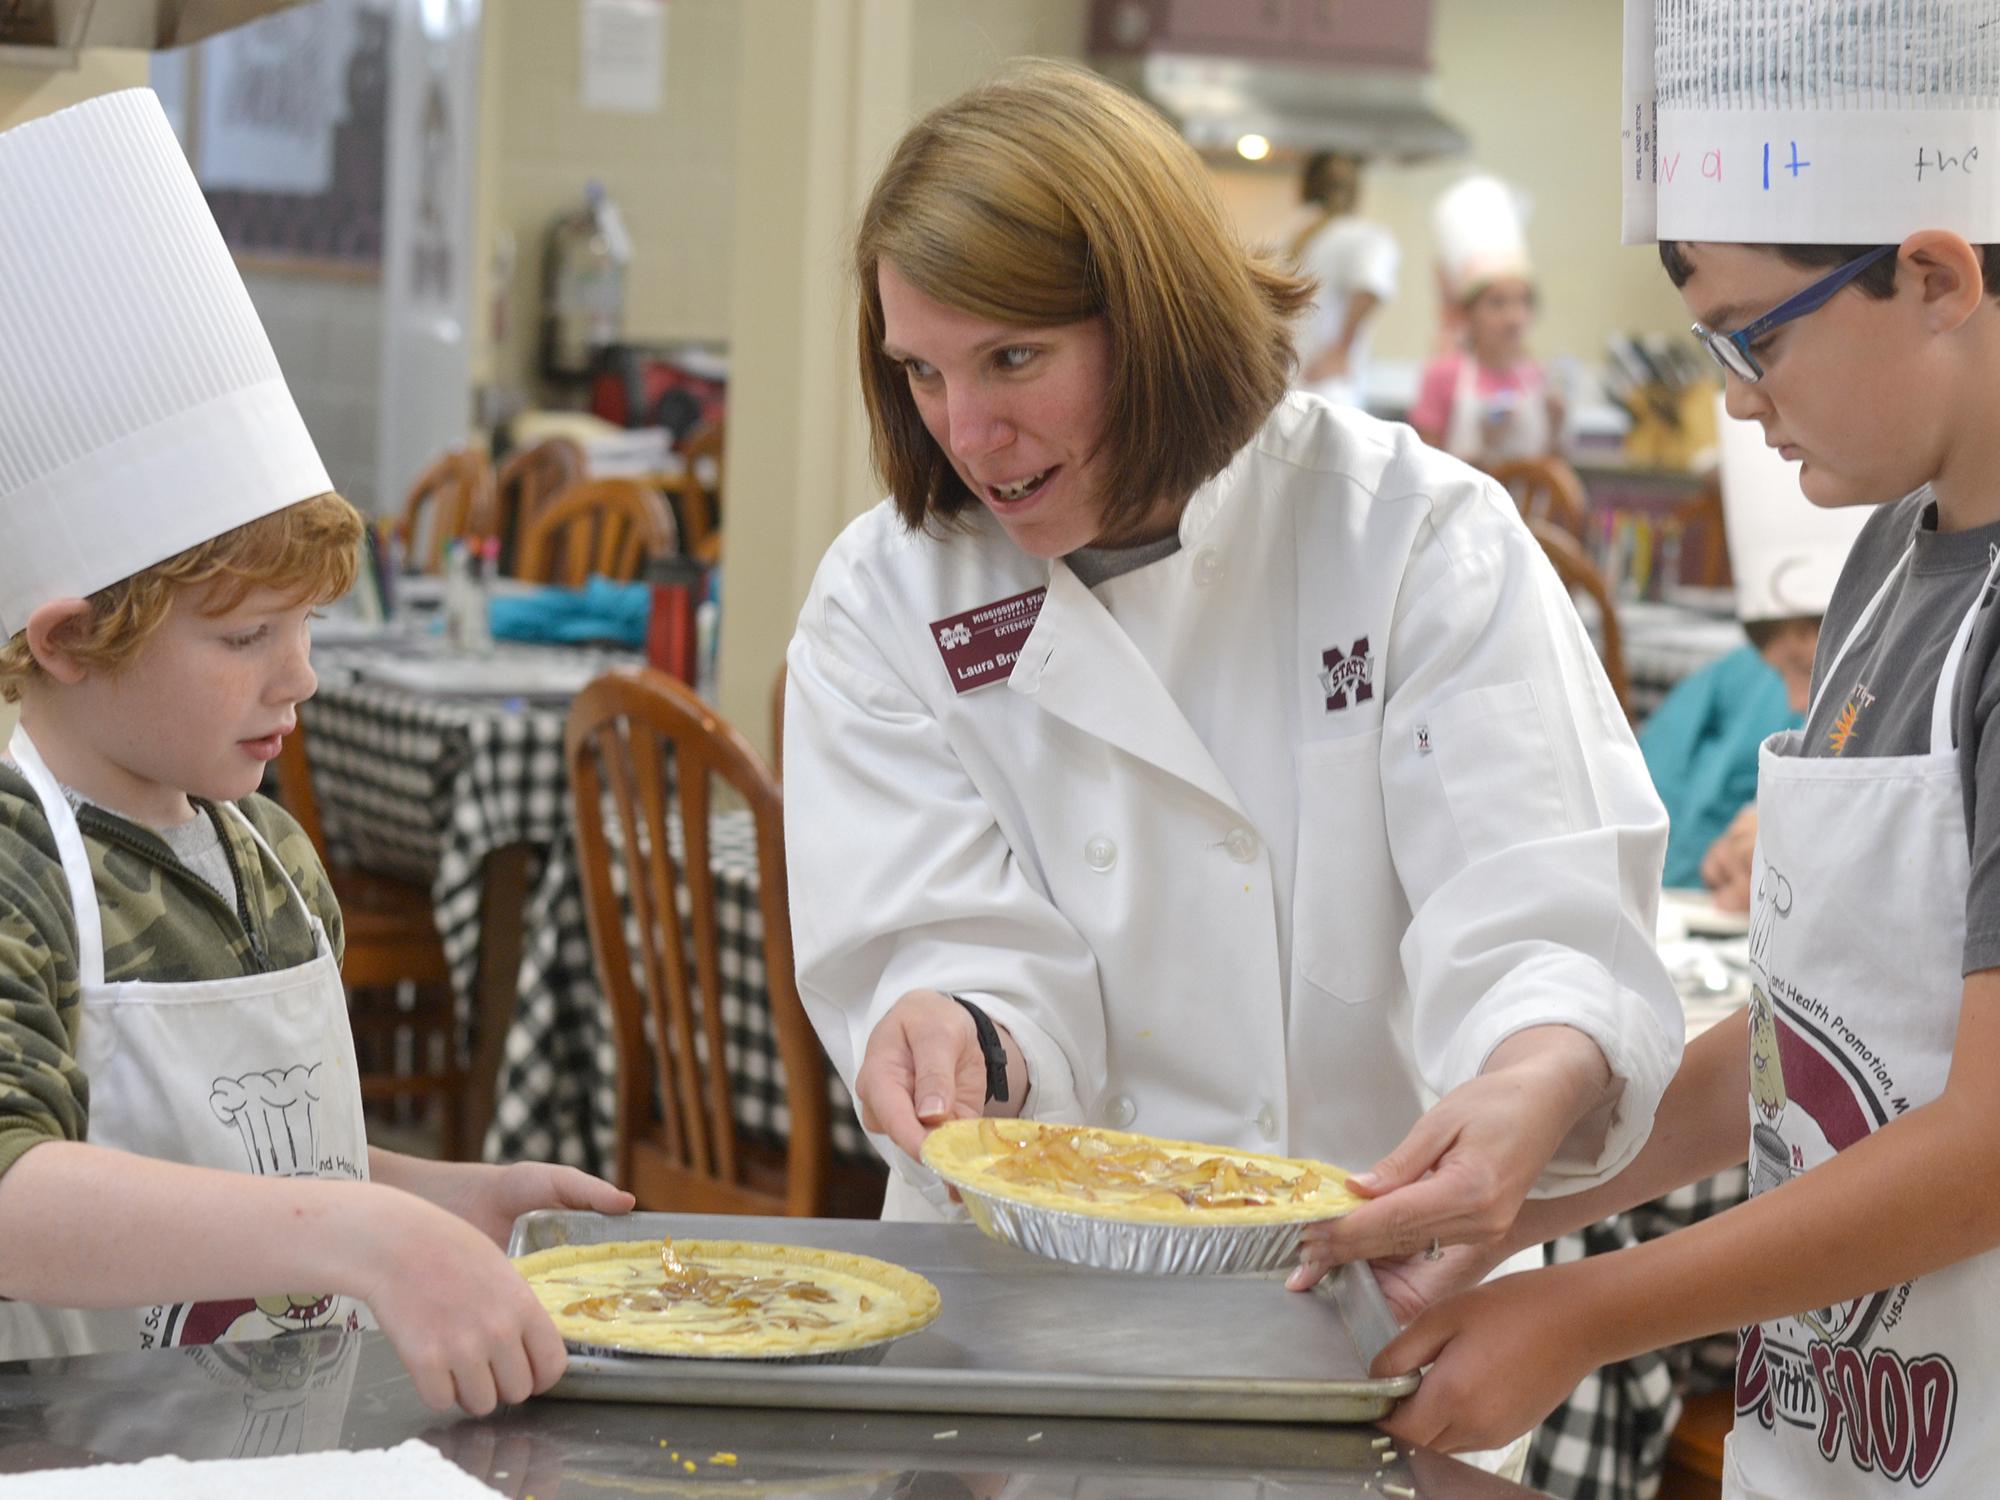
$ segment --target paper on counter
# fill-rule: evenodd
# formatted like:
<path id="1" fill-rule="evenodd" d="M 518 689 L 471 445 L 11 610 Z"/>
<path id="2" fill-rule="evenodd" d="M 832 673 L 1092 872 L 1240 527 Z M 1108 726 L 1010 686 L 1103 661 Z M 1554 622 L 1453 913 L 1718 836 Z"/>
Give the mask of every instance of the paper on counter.
<path id="1" fill-rule="evenodd" d="M 187 1461 L 170 1455 L 132 1464 L 110 1464 L 0 1476 L 0 1500 L 271 1500 L 352 1500 L 356 1496 L 422 1496 L 429 1500 L 492 1500 L 493 1492 L 421 1440 L 411 1439 L 392 1449 L 326 1452 L 245 1459 Z"/>

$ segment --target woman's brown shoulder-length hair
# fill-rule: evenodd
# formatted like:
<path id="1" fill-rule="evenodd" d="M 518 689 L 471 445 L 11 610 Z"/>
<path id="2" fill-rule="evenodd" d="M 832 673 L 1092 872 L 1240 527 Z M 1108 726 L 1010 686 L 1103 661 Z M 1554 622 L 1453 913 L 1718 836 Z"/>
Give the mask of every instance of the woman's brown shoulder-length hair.
<path id="1" fill-rule="evenodd" d="M 1286 390 L 1294 360 L 1289 321 L 1309 301 L 1313 286 L 1237 243 L 1199 157 L 1162 117 L 1127 92 L 1081 67 L 1032 59 L 1018 63 L 926 116 L 905 135 L 872 192 L 855 242 L 860 366 L 875 464 L 907 526 L 947 520 L 975 502 L 921 422 L 901 367 L 883 353 L 884 322 L 876 271 L 884 260 L 931 300 L 997 322 L 1035 328 L 1104 317 L 1114 350 L 1101 449 L 1120 482 L 1107 503 L 1107 530 L 1147 514 L 1161 499 L 1185 499 L 1253 436 Z"/>

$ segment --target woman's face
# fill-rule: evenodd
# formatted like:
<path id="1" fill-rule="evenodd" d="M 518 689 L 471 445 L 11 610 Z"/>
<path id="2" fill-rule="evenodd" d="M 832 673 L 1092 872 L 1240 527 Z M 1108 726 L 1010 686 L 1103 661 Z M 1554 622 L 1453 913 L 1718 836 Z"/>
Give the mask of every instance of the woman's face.
<path id="1" fill-rule="evenodd" d="M 903 367 L 919 416 L 966 486 L 994 514 L 1015 544 L 1034 557 L 1058 558 L 1099 539 L 1110 480 L 1098 456 L 1108 397 L 1112 340 L 1103 319 L 1033 328 L 997 323 L 934 301 L 911 285 L 892 264 L 883 260 L 877 275 L 884 322 L 883 351 Z"/>
<path id="2" fill-rule="evenodd" d="M 1519 277 L 1503 277 L 1485 286 L 1467 306 L 1467 330 L 1474 354 L 1482 363 L 1495 366 L 1513 363 L 1524 355 L 1527 334 L 1535 313 L 1534 292 L 1528 281 Z"/>

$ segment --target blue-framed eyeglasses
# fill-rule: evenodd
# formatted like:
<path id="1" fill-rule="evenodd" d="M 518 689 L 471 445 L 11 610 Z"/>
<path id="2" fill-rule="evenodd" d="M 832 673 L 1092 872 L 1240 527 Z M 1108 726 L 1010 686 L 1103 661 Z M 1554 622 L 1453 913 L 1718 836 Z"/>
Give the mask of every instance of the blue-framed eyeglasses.
<path id="1" fill-rule="evenodd" d="M 1846 263 L 1734 333 L 1719 333 L 1696 323 L 1690 328 L 1694 336 L 1725 371 L 1747 382 L 1758 382 L 1764 373 L 1750 347 L 1783 324 L 1817 311 L 1838 291 L 1880 260 L 1896 252 L 1897 245 L 1881 245 Z"/>

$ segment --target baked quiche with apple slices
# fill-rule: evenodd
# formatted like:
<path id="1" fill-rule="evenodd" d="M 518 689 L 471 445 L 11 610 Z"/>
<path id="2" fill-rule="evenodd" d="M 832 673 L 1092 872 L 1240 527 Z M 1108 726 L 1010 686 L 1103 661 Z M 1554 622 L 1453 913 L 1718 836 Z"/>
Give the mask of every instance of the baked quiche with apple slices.
<path id="1" fill-rule="evenodd" d="M 520 1257 L 515 1262 L 567 1342 L 621 1353 L 721 1359 L 790 1359 L 840 1355 L 889 1342 L 923 1328 L 937 1317 L 941 1304 L 937 1288 L 923 1276 L 873 1257 L 814 1247 L 669 1238 L 665 1240 L 557 1246 Z"/>
<path id="2" fill-rule="evenodd" d="M 1329 1164 L 1098 1128 L 1020 1120 L 983 1118 L 950 1122 L 930 1132 L 923 1147 L 923 1162 L 957 1188 L 1039 1209 L 1149 1225 L 1180 1226 L 1302 1223 L 1341 1216 L 1360 1202 L 1346 1187 L 1346 1172 Z"/>

